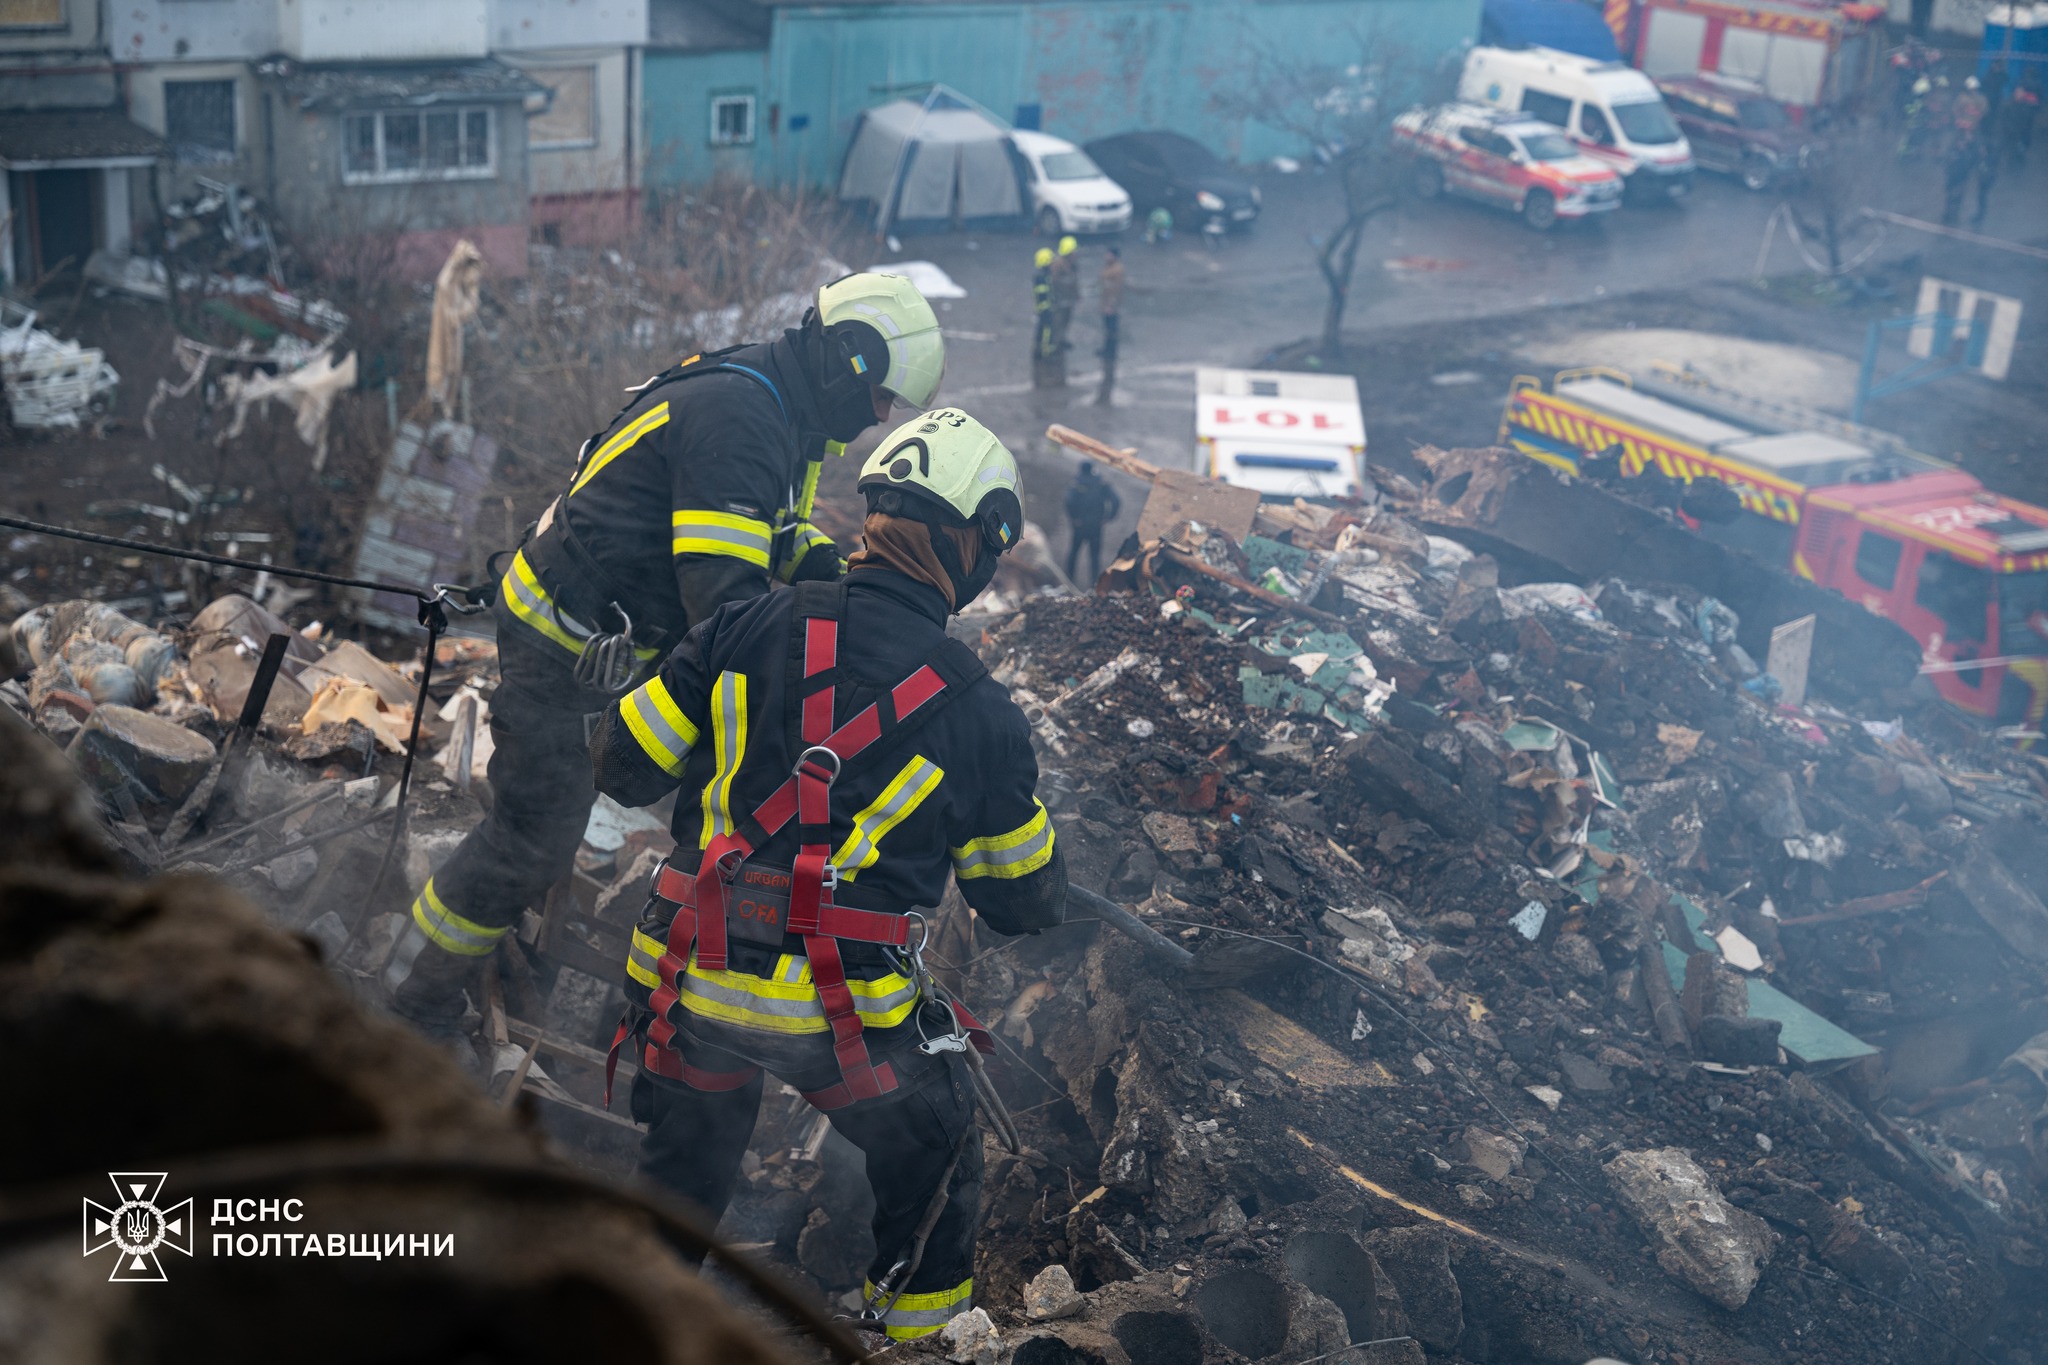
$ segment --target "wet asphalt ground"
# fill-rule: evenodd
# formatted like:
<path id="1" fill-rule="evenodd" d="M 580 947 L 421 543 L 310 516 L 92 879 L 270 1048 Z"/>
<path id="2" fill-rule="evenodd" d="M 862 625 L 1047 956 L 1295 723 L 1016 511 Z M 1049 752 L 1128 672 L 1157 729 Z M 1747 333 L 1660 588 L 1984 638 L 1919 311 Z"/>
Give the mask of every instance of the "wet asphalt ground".
<path id="1" fill-rule="evenodd" d="M 1320 333 L 1327 294 L 1315 262 L 1321 234 L 1340 221 L 1334 186 L 1314 172 L 1262 171 L 1262 219 L 1213 248 L 1187 234 L 1148 247 L 1135 232 L 1081 243 L 1084 296 L 1073 329 L 1069 387 L 1034 391 L 1029 374 L 1031 255 L 1045 241 L 1024 235 L 955 233 L 906 238 L 871 263 L 925 259 L 942 267 L 967 294 L 939 304 L 950 342 L 943 401 L 968 408 L 998 431 L 1024 463 L 1029 512 L 1064 549 L 1059 502 L 1075 459 L 1042 437 L 1047 424 L 1059 421 L 1170 467 L 1192 464 L 1195 372 L 1199 365 L 1297 367 Z M 1690 196 L 1678 205 L 1632 204 L 1599 220 L 1538 233 L 1504 212 L 1459 199 L 1411 200 L 1371 224 L 1359 259 L 1345 331 L 1352 358 L 1387 356 L 1386 383 L 1377 383 L 1371 358 L 1359 370 L 1368 430 L 1398 424 L 1413 409 L 1467 401 L 1486 415 L 1439 439 L 1448 443 L 1492 424 L 1503 395 L 1496 382 L 1421 393 L 1398 334 L 1429 324 L 1503 322 L 1492 338 L 1503 355 L 1549 315 L 1590 305 L 1613 325 L 1627 325 L 1630 296 L 1658 299 L 1653 311 L 1664 326 L 1674 323 L 1672 296 L 1807 270 L 1799 248 L 1779 229 L 1763 247 L 1779 196 L 1749 192 L 1730 178 L 1701 173 Z M 2038 240 L 2048 219 L 2048 148 L 1998 182 L 1982 232 L 2014 241 Z M 1128 271 L 1118 385 L 1111 406 L 1097 406 L 1099 325 L 1093 285 L 1106 239 L 1119 241 Z M 1867 186 L 1867 202 L 1915 217 L 1939 218 L 1941 194 L 1939 167 L 1923 163 L 1877 165 Z M 1874 266 L 1919 252 L 1936 263 L 1951 244 L 1939 237 L 1890 226 L 1859 231 L 1849 245 Z M 1864 323 L 1848 319 L 1805 340 L 1859 355 Z M 1105 541 L 1112 546 L 1134 524 L 1144 488 L 1125 480 L 1125 510 Z M 1994 255 L 2017 275 L 2048 280 L 2048 261 Z M 1707 306 L 1702 324 L 1725 318 L 1725 310 Z"/>

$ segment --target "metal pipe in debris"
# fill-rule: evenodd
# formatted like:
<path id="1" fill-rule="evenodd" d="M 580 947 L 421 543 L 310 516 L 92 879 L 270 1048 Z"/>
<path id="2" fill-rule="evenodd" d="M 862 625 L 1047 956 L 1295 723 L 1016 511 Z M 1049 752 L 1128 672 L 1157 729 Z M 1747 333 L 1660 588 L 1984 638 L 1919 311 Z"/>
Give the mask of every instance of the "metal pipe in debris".
<path id="1" fill-rule="evenodd" d="M 1069 883 L 1069 898 L 1088 910 L 1092 915 L 1137 943 L 1158 961 L 1177 970 L 1186 970 L 1194 965 L 1195 958 L 1192 952 L 1168 939 L 1123 906 L 1077 884 Z"/>

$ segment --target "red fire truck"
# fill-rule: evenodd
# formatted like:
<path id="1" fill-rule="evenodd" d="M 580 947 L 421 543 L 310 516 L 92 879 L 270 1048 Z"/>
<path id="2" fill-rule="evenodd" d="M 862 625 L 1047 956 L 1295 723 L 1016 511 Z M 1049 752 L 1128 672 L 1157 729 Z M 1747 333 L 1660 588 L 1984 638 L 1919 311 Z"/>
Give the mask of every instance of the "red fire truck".
<path id="1" fill-rule="evenodd" d="M 1837 104 L 1860 93 L 1874 77 L 1878 64 L 1879 27 L 1887 8 L 1880 3 L 1835 3 L 1823 0 L 1610 0 L 1604 7 L 1628 58 L 1652 78 L 1707 76 L 1738 82 L 1784 105 L 1796 120 L 1814 108 Z"/>
<path id="2" fill-rule="evenodd" d="M 1700 522 L 1697 529 L 1844 594 L 1902 627 L 1922 645 L 1924 669 L 1942 696 L 1967 712 L 2036 729 L 2048 711 L 2048 510 L 1989 492 L 1972 474 L 1909 449 L 1897 438 L 1794 406 L 1745 397 L 1680 370 L 1634 376 L 1604 367 L 1560 372 L 1548 388 L 1533 376 L 1515 379 L 1500 428 L 1502 442 L 1569 474 L 1592 474 L 1602 458 L 1614 462 L 1626 486 L 1645 476 L 1666 490 L 1713 479 L 1733 490 L 1742 509 L 1721 522 Z"/>

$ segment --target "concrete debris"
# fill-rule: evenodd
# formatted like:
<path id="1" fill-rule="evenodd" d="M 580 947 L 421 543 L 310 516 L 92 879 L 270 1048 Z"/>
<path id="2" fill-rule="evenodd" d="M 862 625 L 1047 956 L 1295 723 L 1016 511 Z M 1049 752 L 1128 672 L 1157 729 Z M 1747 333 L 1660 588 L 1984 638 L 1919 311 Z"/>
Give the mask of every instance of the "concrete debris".
<path id="1" fill-rule="evenodd" d="M 163 718 L 125 706 L 110 704 L 95 708 L 73 740 L 68 751 L 74 765 L 92 786 L 116 800 L 137 795 L 161 805 L 179 801 L 199 782 L 216 755 L 215 746 L 203 736 Z"/>
<path id="2" fill-rule="evenodd" d="M 955 1316 L 941 1329 L 940 1338 L 947 1350 L 947 1359 L 961 1365 L 994 1365 L 1003 1346 L 1002 1335 L 986 1311 L 978 1307 Z"/>
<path id="3" fill-rule="evenodd" d="M 1659 1265 L 1725 1309 L 1737 1310 L 1747 1302 L 1763 1268 L 1769 1263 L 1780 1239 L 1761 1218 L 1730 1205 L 1700 1166 L 1684 1150 L 1667 1148 L 1622 1152 L 1604 1167 L 1617 1193 L 1655 1249 Z"/>
<path id="4" fill-rule="evenodd" d="M 1046 1322 L 1071 1317 L 1086 1308 L 1086 1300 L 1075 1288 L 1072 1278 L 1064 1265 L 1054 1264 L 1047 1267 L 1031 1279 L 1025 1287 L 1023 1297 L 1026 1319 L 1035 1322 Z"/>

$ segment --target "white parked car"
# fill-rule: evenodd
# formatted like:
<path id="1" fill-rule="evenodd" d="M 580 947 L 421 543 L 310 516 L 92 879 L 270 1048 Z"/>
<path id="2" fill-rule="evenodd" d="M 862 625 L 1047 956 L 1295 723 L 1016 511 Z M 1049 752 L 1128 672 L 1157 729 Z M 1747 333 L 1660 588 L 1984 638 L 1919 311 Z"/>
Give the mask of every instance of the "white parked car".
<path id="1" fill-rule="evenodd" d="M 1129 194 L 1105 174 L 1083 150 L 1071 142 L 1036 131 L 1014 130 L 1010 137 L 1028 167 L 1035 223 L 1044 235 L 1119 232 L 1129 227 L 1133 208 Z"/>

